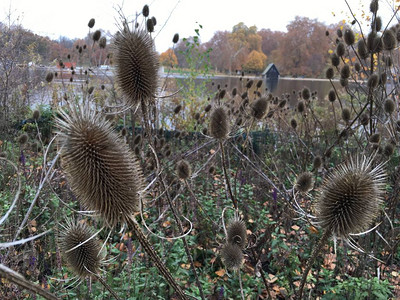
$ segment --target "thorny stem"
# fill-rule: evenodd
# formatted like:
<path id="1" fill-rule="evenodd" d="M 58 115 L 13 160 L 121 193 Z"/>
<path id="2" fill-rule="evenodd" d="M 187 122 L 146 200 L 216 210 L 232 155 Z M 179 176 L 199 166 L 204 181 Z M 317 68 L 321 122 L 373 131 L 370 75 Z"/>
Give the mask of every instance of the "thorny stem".
<path id="1" fill-rule="evenodd" d="M 115 292 L 106 282 L 103 278 L 100 277 L 102 276 L 96 275 L 96 277 L 100 282 L 112 295 L 115 299 L 120 300 L 121 300 Z"/>
<path id="2" fill-rule="evenodd" d="M 145 235 L 136 221 L 133 216 L 128 220 L 128 226 L 134 233 L 136 237 L 159 271 L 163 275 L 165 279 L 169 284 L 176 292 L 181 300 L 186 300 L 188 299 L 186 295 L 182 289 L 178 284 L 172 275 L 153 248 L 153 247 Z"/>
<path id="3" fill-rule="evenodd" d="M 233 203 L 233 205 L 236 211 L 238 209 L 237 202 L 236 198 L 233 196 L 232 189 L 230 183 L 229 177 L 226 168 L 225 157 L 225 153 L 222 141 L 219 142 L 222 156 L 222 164 L 223 172 L 225 177 L 225 181 L 227 186 L 229 195 Z"/>
<path id="4" fill-rule="evenodd" d="M 300 300 L 302 299 L 302 297 L 304 286 L 306 282 L 308 274 L 312 267 L 313 263 L 314 263 L 316 258 L 319 254 L 326 243 L 328 239 L 331 235 L 331 231 L 326 229 L 320 239 L 314 247 L 311 255 L 308 261 L 307 262 L 305 270 L 304 270 L 298 293 L 295 299 Z"/>
<path id="5" fill-rule="evenodd" d="M 198 286 L 201 299 L 206 300 L 205 299 L 201 283 L 200 282 L 194 263 L 193 258 L 191 254 L 185 237 L 184 236 L 180 239 L 182 239 L 184 245 L 185 251 L 187 256 L 192 270 L 195 277 L 196 285 Z M 184 235 L 184 229 L 181 221 L 178 216 L 167 189 L 163 178 L 161 174 L 160 176 L 160 181 L 164 190 L 166 191 L 166 197 L 169 205 L 174 216 L 175 221 L 178 225 L 179 229 L 181 235 Z"/>

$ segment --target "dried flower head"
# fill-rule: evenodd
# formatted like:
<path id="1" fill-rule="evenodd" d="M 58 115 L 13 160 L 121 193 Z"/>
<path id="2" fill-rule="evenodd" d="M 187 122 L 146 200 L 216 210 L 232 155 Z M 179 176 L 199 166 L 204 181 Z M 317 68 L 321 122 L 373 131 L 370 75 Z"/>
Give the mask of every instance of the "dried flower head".
<path id="1" fill-rule="evenodd" d="M 119 223 L 125 223 L 133 214 L 139 210 L 140 203 L 139 194 L 142 188 L 142 174 L 138 162 L 118 133 L 113 130 L 110 123 L 100 114 L 90 108 L 87 103 L 83 106 L 69 107 L 70 115 L 61 110 L 55 124 L 59 130 L 59 136 L 62 147 L 61 155 L 63 169 L 67 175 L 71 188 L 81 203 L 86 209 L 95 211 L 110 226 L 115 226 Z"/>
<path id="2" fill-rule="evenodd" d="M 93 18 L 91 18 L 88 23 L 88 27 L 91 28 L 93 28 L 95 24 L 95 19 Z"/>
<path id="3" fill-rule="evenodd" d="M 392 114 L 394 112 L 395 108 L 395 104 L 393 100 L 389 98 L 387 98 L 384 103 L 384 111 L 389 114 Z"/>
<path id="4" fill-rule="evenodd" d="M 344 33 L 344 40 L 346 44 L 350 46 L 354 44 L 355 40 L 355 36 L 353 31 L 350 29 L 346 29 Z"/>
<path id="5" fill-rule="evenodd" d="M 18 143 L 22 145 L 27 143 L 27 142 L 29 138 L 27 134 L 25 133 L 21 134 L 18 138 Z"/>
<path id="6" fill-rule="evenodd" d="M 236 244 L 234 244 L 226 243 L 221 250 L 221 258 L 223 263 L 227 269 L 234 270 L 239 270 L 241 267 L 243 263 L 243 256 L 242 249 Z"/>
<path id="7" fill-rule="evenodd" d="M 364 40 L 365 39 L 360 39 L 357 44 L 358 48 L 357 49 L 358 55 L 359 53 L 360 58 L 365 59 L 367 58 L 369 53 L 368 54 L 367 46 Z"/>
<path id="8" fill-rule="evenodd" d="M 178 43 L 179 39 L 179 34 L 177 33 L 175 33 L 173 37 L 173 40 L 172 40 L 174 44 Z"/>
<path id="9" fill-rule="evenodd" d="M 83 279 L 87 276 L 92 276 L 99 273 L 102 256 L 100 255 L 101 245 L 97 237 L 93 237 L 94 233 L 93 230 L 84 223 L 70 220 L 68 219 L 64 230 L 60 232 L 59 239 L 62 257 L 64 258 L 66 262 L 76 275 Z"/>
<path id="10" fill-rule="evenodd" d="M 252 110 L 252 113 L 253 117 L 259 120 L 263 118 L 267 113 L 269 108 L 269 103 L 267 99 L 268 98 L 263 97 L 254 101 L 251 106 Z"/>
<path id="11" fill-rule="evenodd" d="M 128 30 L 125 32 L 120 32 L 115 39 L 114 46 L 114 60 L 116 67 L 116 80 L 128 104 L 134 105 L 144 100 L 146 104 L 154 99 L 158 82 L 158 57 L 155 51 L 152 38 L 143 30 L 138 30 L 132 31 Z"/>
<path id="12" fill-rule="evenodd" d="M 294 188 L 302 193 L 306 193 L 313 189 L 314 181 L 313 174 L 309 172 L 304 172 L 300 174 L 299 174 L 296 180 L 296 182 Z"/>
<path id="13" fill-rule="evenodd" d="M 383 149 L 383 154 L 388 157 L 392 156 L 394 152 L 394 148 L 393 144 L 389 143 L 388 144 L 387 143 Z"/>
<path id="14" fill-rule="evenodd" d="M 41 115 L 39 110 L 34 110 L 33 114 L 32 115 L 33 119 L 37 121 L 40 117 L 40 115 Z"/>
<path id="15" fill-rule="evenodd" d="M 328 79 L 332 79 L 334 76 L 334 69 L 331 67 L 329 67 L 326 71 L 326 78 Z"/>
<path id="16" fill-rule="evenodd" d="M 216 107 L 212 112 L 210 118 L 210 125 L 209 129 L 211 136 L 217 139 L 223 139 L 227 137 L 229 133 L 230 129 L 228 115 L 224 108 L 222 107 Z"/>
<path id="17" fill-rule="evenodd" d="M 45 79 L 48 83 L 52 82 L 52 81 L 54 77 L 54 76 L 53 72 L 49 72 L 46 74 L 46 78 Z"/>
<path id="18" fill-rule="evenodd" d="M 186 180 L 191 176 L 192 170 L 191 172 L 191 167 L 188 161 L 184 160 L 179 160 L 176 166 L 177 175 L 179 179 Z"/>
<path id="19" fill-rule="evenodd" d="M 227 231 L 227 236 L 226 238 L 228 243 L 237 245 L 242 249 L 246 248 L 247 242 L 247 231 L 245 223 L 243 221 L 234 219 L 229 222 L 229 223 L 226 229 Z"/>
<path id="20" fill-rule="evenodd" d="M 344 56 L 345 52 L 346 49 L 344 43 L 342 42 L 340 42 L 337 44 L 336 51 L 337 56 L 342 57 L 340 56 Z"/>
<path id="21" fill-rule="evenodd" d="M 303 88 L 302 92 L 301 93 L 302 97 L 304 100 L 308 100 L 310 98 L 311 94 L 309 89 L 307 88 Z"/>
<path id="22" fill-rule="evenodd" d="M 334 67 L 335 67 L 339 66 L 340 62 L 340 58 L 336 55 L 338 54 L 333 53 L 331 56 L 331 62 Z"/>
<path id="23" fill-rule="evenodd" d="M 107 38 L 103 36 L 103 37 L 100 38 L 99 43 L 99 47 L 103 49 L 106 48 L 107 42 Z"/>
<path id="24" fill-rule="evenodd" d="M 93 33 L 92 38 L 94 42 L 99 41 L 99 40 L 101 36 L 101 31 L 99 30 L 97 30 Z"/>
<path id="25" fill-rule="evenodd" d="M 320 168 L 322 164 L 322 160 L 321 156 L 315 156 L 313 162 L 313 169 L 316 170 Z"/>
<path id="26" fill-rule="evenodd" d="M 389 51 L 394 49 L 397 45 L 397 40 L 395 34 L 392 30 L 385 30 L 382 37 L 384 49 Z"/>
<path id="27" fill-rule="evenodd" d="M 381 137 L 382 136 L 378 133 L 374 133 L 376 134 L 372 134 L 369 139 L 369 142 L 372 143 L 380 143 Z"/>
<path id="28" fill-rule="evenodd" d="M 321 188 L 322 190 L 321 194 L 317 201 L 316 206 L 317 217 L 322 228 L 329 231 L 334 235 L 340 237 L 348 237 L 349 234 L 362 232 L 368 228 L 379 213 L 379 208 L 382 202 L 382 197 L 384 193 L 384 187 L 386 176 L 384 172 L 382 164 L 372 167 L 373 159 L 356 157 L 340 165 L 330 174 L 326 177 Z"/>
<path id="29" fill-rule="evenodd" d="M 330 90 L 328 94 L 328 98 L 330 102 L 334 102 L 336 99 L 336 94 L 335 90 L 331 89 L 333 90 Z"/>
<path id="30" fill-rule="evenodd" d="M 142 13 L 144 17 L 148 17 L 149 15 L 149 7 L 147 4 L 143 6 Z"/>
<path id="31" fill-rule="evenodd" d="M 341 75 L 341 77 L 346 79 L 350 77 L 350 68 L 348 64 L 345 64 L 341 69 L 340 71 Z"/>
<path id="32" fill-rule="evenodd" d="M 368 125 L 369 121 L 369 116 L 365 113 L 363 113 L 362 115 L 361 113 L 360 120 L 361 125 L 366 126 Z"/>
<path id="33" fill-rule="evenodd" d="M 290 124 L 293 129 L 296 129 L 297 127 L 297 121 L 295 119 L 291 119 Z"/>
<path id="34" fill-rule="evenodd" d="M 342 118 L 345 122 L 349 122 L 350 121 L 351 115 L 350 109 L 346 108 L 343 108 L 342 113 Z"/>
<path id="35" fill-rule="evenodd" d="M 377 87 L 379 82 L 379 77 L 376 73 L 372 73 L 374 74 L 371 74 L 369 78 L 368 77 L 367 86 L 372 89 L 373 89 Z"/>
<path id="36" fill-rule="evenodd" d="M 297 107 L 297 109 L 299 113 L 303 113 L 305 109 L 305 105 L 303 101 L 299 101 Z"/>

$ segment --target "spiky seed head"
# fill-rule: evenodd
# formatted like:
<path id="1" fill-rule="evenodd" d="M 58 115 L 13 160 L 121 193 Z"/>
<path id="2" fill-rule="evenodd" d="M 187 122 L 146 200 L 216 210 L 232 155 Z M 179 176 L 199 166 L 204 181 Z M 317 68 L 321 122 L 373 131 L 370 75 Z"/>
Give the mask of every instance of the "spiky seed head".
<path id="1" fill-rule="evenodd" d="M 322 164 L 322 160 L 321 156 L 315 156 L 313 162 L 313 166 L 314 170 L 316 170 L 320 168 Z"/>
<path id="2" fill-rule="evenodd" d="M 205 107 L 205 112 L 209 112 L 211 110 L 212 106 L 213 105 L 209 104 Z"/>
<path id="3" fill-rule="evenodd" d="M 232 97 L 235 97 L 237 94 L 237 88 L 235 88 L 237 87 L 233 88 L 232 93 Z"/>
<path id="4" fill-rule="evenodd" d="M 45 79 L 48 83 L 52 82 L 52 81 L 54 77 L 54 76 L 53 72 L 49 72 L 46 74 L 46 78 Z"/>
<path id="5" fill-rule="evenodd" d="M 336 55 L 338 54 L 333 53 L 331 56 L 331 62 L 334 67 L 335 67 L 339 66 L 340 62 L 340 58 Z"/>
<path id="6" fill-rule="evenodd" d="M 208 170 L 209 174 L 214 175 L 215 173 L 215 167 L 214 166 L 210 166 L 210 168 Z"/>
<path id="7" fill-rule="evenodd" d="M 177 175 L 179 179 L 186 180 L 191 176 L 191 167 L 188 161 L 184 160 L 179 160 L 176 166 Z"/>
<path id="8" fill-rule="evenodd" d="M 392 156 L 394 152 L 394 148 L 393 144 L 389 143 L 388 144 L 387 143 L 383 149 L 383 154 L 388 157 Z"/>
<path id="9" fill-rule="evenodd" d="M 128 146 L 118 133 L 113 130 L 110 123 L 99 113 L 91 109 L 87 103 L 74 108 L 70 107 L 70 115 L 61 110 L 56 120 L 56 125 L 59 131 L 59 138 L 62 149 L 61 154 L 63 170 L 66 174 L 72 190 L 84 208 L 96 212 L 111 228 L 119 223 L 126 223 L 134 213 L 139 211 L 140 202 L 139 195 L 143 185 L 142 174 L 139 164 Z"/>
<path id="10" fill-rule="evenodd" d="M 127 128 L 125 127 L 123 127 L 121 131 L 121 136 L 124 136 L 122 137 L 127 136 Z"/>
<path id="11" fill-rule="evenodd" d="M 261 80 L 260 79 L 257 83 L 256 87 L 259 88 L 262 86 L 263 81 Z"/>
<path id="12" fill-rule="evenodd" d="M 356 62 L 354 65 L 354 67 L 356 71 L 356 72 L 360 72 L 361 68 L 361 67 L 360 63 Z"/>
<path id="13" fill-rule="evenodd" d="M 26 144 L 29 138 L 27 134 L 25 133 L 21 134 L 18 138 L 18 140 L 19 144 L 24 145 L 22 144 Z"/>
<path id="14" fill-rule="evenodd" d="M 303 88 L 302 92 L 301 93 L 302 97 L 304 100 L 308 100 L 309 99 L 311 94 L 309 89 L 307 88 Z"/>
<path id="15" fill-rule="evenodd" d="M 373 162 L 371 158 L 361 157 L 351 158 L 351 159 L 335 168 L 333 172 L 326 177 L 321 187 L 321 194 L 316 203 L 316 209 L 317 217 L 322 228 L 329 231 L 334 235 L 340 237 L 347 237 L 352 233 L 358 233 L 366 230 L 370 226 L 372 221 L 377 217 L 382 200 L 386 176 L 382 164 L 376 166 L 372 166 Z"/>
<path id="16" fill-rule="evenodd" d="M 291 119 L 290 124 L 293 129 L 296 129 L 297 127 L 297 121 L 295 119 Z"/>
<path id="17" fill-rule="evenodd" d="M 222 89 L 219 93 L 218 97 L 219 99 L 223 99 L 224 98 L 226 94 L 226 90 L 224 89 Z"/>
<path id="18" fill-rule="evenodd" d="M 242 249 L 236 244 L 234 244 L 226 243 L 221 250 L 221 258 L 223 263 L 227 269 L 234 270 L 239 270 L 241 267 L 243 263 L 243 256 Z"/>
<path id="19" fill-rule="evenodd" d="M 342 113 L 342 118 L 346 123 L 349 122 L 351 117 L 351 113 L 349 109 L 347 108 L 343 108 Z"/>
<path id="20" fill-rule="evenodd" d="M 97 30 L 93 33 L 92 37 L 93 41 L 97 42 L 97 40 L 98 42 L 101 36 L 101 31 L 99 30 Z"/>
<path id="21" fill-rule="evenodd" d="M 361 125 L 366 126 L 368 125 L 369 121 L 369 116 L 365 113 L 363 113 L 362 115 L 361 113 L 360 120 Z"/>
<path id="22" fill-rule="evenodd" d="M 88 88 L 88 93 L 89 95 L 93 93 L 94 89 L 94 86 L 92 86 Z"/>
<path id="23" fill-rule="evenodd" d="M 178 43 L 179 39 L 179 34 L 177 33 L 175 33 L 173 37 L 173 40 L 172 40 L 174 44 Z"/>
<path id="24" fill-rule="evenodd" d="M 354 44 L 355 40 L 355 36 L 353 31 L 350 29 L 346 29 L 344 33 L 344 40 L 346 44 L 350 46 Z"/>
<path id="25" fill-rule="evenodd" d="M 305 105 L 303 101 L 299 101 L 297 107 L 297 109 L 299 113 L 303 113 L 305 110 Z"/>
<path id="26" fill-rule="evenodd" d="M 154 32 L 154 25 L 152 19 L 150 18 L 151 19 L 147 19 L 146 23 L 147 29 L 147 31 L 151 33 L 152 32 Z"/>
<path id="27" fill-rule="evenodd" d="M 280 101 L 278 105 L 279 108 L 284 108 L 286 105 L 287 101 L 288 100 L 284 99 Z"/>
<path id="28" fill-rule="evenodd" d="M 0 151 L 0 157 L 5 158 L 7 158 L 7 152 L 6 151 L 2 151 L 1 153 Z"/>
<path id="29" fill-rule="evenodd" d="M 326 71 L 326 78 L 328 79 L 332 79 L 334 76 L 334 69 L 331 67 L 329 67 Z"/>
<path id="30" fill-rule="evenodd" d="M 149 15 L 149 7 L 147 4 L 143 6 L 142 13 L 144 17 L 148 17 Z"/>
<path id="31" fill-rule="evenodd" d="M 195 121 L 196 120 L 199 120 L 200 118 L 200 113 L 198 112 L 196 112 L 194 116 Z"/>
<path id="32" fill-rule="evenodd" d="M 253 80 L 249 80 L 246 85 L 246 88 L 249 89 L 251 88 L 253 84 Z"/>
<path id="33" fill-rule="evenodd" d="M 152 21 L 154 26 L 156 26 L 157 22 L 156 18 L 153 16 L 151 18 Z"/>
<path id="34" fill-rule="evenodd" d="M 142 135 L 139 134 L 135 136 L 134 141 L 134 145 L 136 145 L 140 144 L 140 143 L 142 139 Z"/>
<path id="35" fill-rule="evenodd" d="M 377 16 L 375 19 L 375 24 L 374 22 L 375 27 L 375 31 L 379 32 L 382 28 L 382 20 L 380 16 Z"/>
<path id="36" fill-rule="evenodd" d="M 343 42 L 340 42 L 337 44 L 336 51 L 337 56 L 342 57 L 340 56 L 344 56 L 345 52 L 345 46 Z"/>
<path id="37" fill-rule="evenodd" d="M 242 93 L 241 97 L 242 99 L 246 99 L 248 95 L 247 91 L 243 93 Z"/>
<path id="38" fill-rule="evenodd" d="M 100 38 L 99 43 L 99 47 L 103 49 L 106 48 L 107 42 L 107 38 L 103 36 L 103 37 Z"/>
<path id="39" fill-rule="evenodd" d="M 253 117 L 259 120 L 260 120 L 267 114 L 269 107 L 269 103 L 267 99 L 268 98 L 263 97 L 256 100 L 252 103 L 252 113 Z"/>
<path id="40" fill-rule="evenodd" d="M 330 90 L 328 94 L 328 98 L 330 102 L 334 102 L 336 99 L 336 93 L 333 89 L 331 90 Z"/>
<path id="41" fill-rule="evenodd" d="M 41 115 L 39 110 L 34 110 L 33 114 L 32 115 L 33 119 L 37 121 L 40 117 L 40 115 Z"/>
<path id="42" fill-rule="evenodd" d="M 343 35 L 342 30 L 341 29 L 337 29 L 337 35 L 340 39 Z"/>
<path id="43" fill-rule="evenodd" d="M 306 193 L 313 189 L 314 184 L 314 180 L 313 175 L 311 172 L 304 172 L 300 174 L 299 174 L 296 180 L 296 182 L 294 188 L 302 193 Z"/>
<path id="44" fill-rule="evenodd" d="M 381 72 L 379 75 L 379 84 L 381 85 L 385 85 L 387 81 L 387 74 L 385 72 Z"/>
<path id="45" fill-rule="evenodd" d="M 376 73 L 372 73 L 374 74 L 371 74 L 369 78 L 368 77 L 367 86 L 372 89 L 373 89 L 377 87 L 379 82 L 379 77 Z"/>
<path id="46" fill-rule="evenodd" d="M 382 136 L 378 133 L 374 133 L 376 134 L 372 134 L 369 139 L 370 142 L 373 143 L 380 143 L 381 137 Z"/>
<path id="47" fill-rule="evenodd" d="M 395 104 L 393 100 L 389 98 L 387 98 L 384 103 L 384 111 L 389 114 L 392 114 L 394 112 L 395 108 Z"/>
<path id="48" fill-rule="evenodd" d="M 357 44 L 357 50 L 360 57 L 360 58 L 365 59 L 367 58 L 369 53 L 368 54 L 367 46 L 364 40 L 365 39 L 360 39 Z"/>
<path id="49" fill-rule="evenodd" d="M 210 118 L 210 125 L 209 129 L 211 136 L 217 139 L 223 139 L 227 137 L 229 133 L 230 128 L 229 127 L 229 122 L 227 113 L 223 107 L 216 107 L 212 112 Z"/>
<path id="50" fill-rule="evenodd" d="M 346 79 L 350 77 L 350 68 L 348 64 L 345 64 L 341 69 L 341 77 Z"/>
<path id="51" fill-rule="evenodd" d="M 370 12 L 373 12 L 371 13 L 376 14 L 379 8 L 379 1 L 377 0 L 372 0 L 370 4 Z"/>
<path id="52" fill-rule="evenodd" d="M 382 38 L 383 42 L 384 49 L 387 50 L 391 51 L 392 50 L 397 46 L 397 40 L 395 35 L 393 31 L 391 30 L 386 30 L 383 34 Z"/>
<path id="53" fill-rule="evenodd" d="M 181 111 L 182 107 L 181 103 L 180 105 L 179 103 L 174 109 L 174 113 L 177 114 Z"/>
<path id="54" fill-rule="evenodd" d="M 91 18 L 88 23 L 88 27 L 91 28 L 93 28 L 95 24 L 95 19 L 93 18 Z"/>
<path id="55" fill-rule="evenodd" d="M 63 257 L 67 264 L 77 276 L 83 279 L 87 276 L 92 276 L 99 273 L 102 257 L 100 253 L 101 249 L 101 244 L 97 237 L 93 237 L 94 233 L 90 227 L 84 223 L 68 220 L 64 230 L 60 232 L 59 240 L 62 258 Z"/>
<path id="56" fill-rule="evenodd" d="M 117 35 L 113 46 L 114 52 L 114 59 L 116 70 L 116 80 L 128 104 L 135 105 L 143 100 L 147 103 L 153 99 L 155 95 L 158 82 L 158 57 L 155 51 L 152 38 L 144 30 L 138 30 L 132 31 L 128 30 Z"/>
<path id="57" fill-rule="evenodd" d="M 227 236 L 226 238 L 228 243 L 237 245 L 242 249 L 246 248 L 247 242 L 247 231 L 246 226 L 244 222 L 240 220 L 236 220 L 232 219 L 228 224 L 227 229 L 226 227 L 227 232 Z"/>

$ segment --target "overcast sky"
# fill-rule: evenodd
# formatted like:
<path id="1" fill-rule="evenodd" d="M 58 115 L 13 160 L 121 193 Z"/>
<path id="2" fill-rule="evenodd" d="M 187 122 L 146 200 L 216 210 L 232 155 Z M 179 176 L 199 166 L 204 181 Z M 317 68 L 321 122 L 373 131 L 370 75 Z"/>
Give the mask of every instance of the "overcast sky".
<path id="1" fill-rule="evenodd" d="M 109 30 L 112 34 L 117 30 L 118 16 L 118 8 L 121 7 L 124 15 L 131 20 L 139 11 L 140 13 L 144 4 L 148 4 L 150 8 L 150 16 L 156 16 L 157 24 L 155 28 L 157 51 L 162 52 L 172 46 L 172 38 L 175 33 L 179 33 L 181 38 L 194 35 L 194 29 L 199 27 L 196 22 L 204 27 L 200 32 L 202 42 L 208 41 L 217 30 L 231 30 L 236 23 L 243 22 L 248 26 L 256 25 L 258 29 L 265 28 L 275 31 L 286 31 L 286 25 L 297 16 L 303 16 L 320 21 L 328 25 L 337 23 L 344 19 L 350 20 L 350 14 L 344 0 L 331 1 L 323 0 L 248 0 L 241 1 L 233 0 L 150 0 L 146 1 L 138 0 L 64 0 L 0 0 L 0 21 L 5 22 L 9 11 L 13 20 L 35 33 L 57 39 L 61 36 L 66 36 L 70 38 L 83 38 L 88 32 L 87 24 L 90 18 L 95 18 L 96 22 L 94 29 L 100 29 Z M 356 15 L 360 18 L 363 9 L 369 14 L 369 0 L 347 0 Z M 385 25 L 391 16 L 389 3 L 393 0 L 380 0 L 380 10 Z"/>

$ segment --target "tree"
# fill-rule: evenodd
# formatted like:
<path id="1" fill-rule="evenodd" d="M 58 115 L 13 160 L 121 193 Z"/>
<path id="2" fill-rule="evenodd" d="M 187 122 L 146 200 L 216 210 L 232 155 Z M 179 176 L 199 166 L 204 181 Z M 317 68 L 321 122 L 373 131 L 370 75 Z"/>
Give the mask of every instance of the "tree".
<path id="1" fill-rule="evenodd" d="M 259 51 L 253 50 L 248 56 L 246 60 L 246 62 L 243 66 L 243 70 L 250 72 L 260 73 L 261 72 L 265 69 L 266 65 L 267 56 L 263 53 Z"/>
<path id="2" fill-rule="evenodd" d="M 174 67 L 178 65 L 178 60 L 173 49 L 171 48 L 169 48 L 169 49 L 162 53 L 161 52 L 160 59 L 160 63 L 164 66 L 170 67 Z"/>

